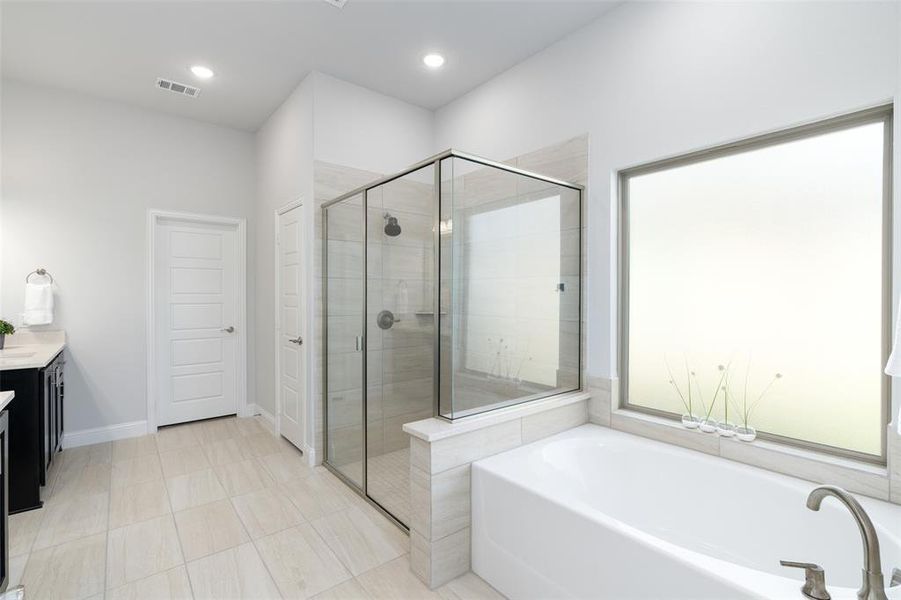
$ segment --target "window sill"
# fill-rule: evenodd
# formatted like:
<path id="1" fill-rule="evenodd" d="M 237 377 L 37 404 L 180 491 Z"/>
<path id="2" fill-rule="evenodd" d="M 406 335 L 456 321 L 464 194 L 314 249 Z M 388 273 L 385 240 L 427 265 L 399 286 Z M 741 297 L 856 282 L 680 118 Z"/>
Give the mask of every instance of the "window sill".
<path id="1" fill-rule="evenodd" d="M 686 429 L 680 423 L 664 418 L 627 409 L 619 408 L 612 411 L 611 428 L 718 456 L 723 458 L 815 482 L 837 485 L 851 491 L 883 500 L 889 500 L 890 484 L 888 469 L 884 467 L 781 444 L 766 440 L 756 440 L 750 443 L 731 438 L 723 438 L 715 434 Z"/>

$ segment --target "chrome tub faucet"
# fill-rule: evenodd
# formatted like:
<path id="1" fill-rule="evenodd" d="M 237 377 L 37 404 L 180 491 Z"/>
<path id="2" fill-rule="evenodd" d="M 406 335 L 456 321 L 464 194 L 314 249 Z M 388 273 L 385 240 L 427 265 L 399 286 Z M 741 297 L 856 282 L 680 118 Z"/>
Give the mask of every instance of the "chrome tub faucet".
<path id="1" fill-rule="evenodd" d="M 883 575 L 881 569 L 880 547 L 876 531 L 871 520 L 861 505 L 854 497 L 844 490 L 835 486 L 821 486 L 816 488 L 810 493 L 806 504 L 809 509 L 815 511 L 819 511 L 822 501 L 828 496 L 834 496 L 850 511 L 858 526 L 862 539 L 864 554 L 864 560 L 862 572 L 862 583 L 857 595 L 860 600 L 887 600 Z"/>

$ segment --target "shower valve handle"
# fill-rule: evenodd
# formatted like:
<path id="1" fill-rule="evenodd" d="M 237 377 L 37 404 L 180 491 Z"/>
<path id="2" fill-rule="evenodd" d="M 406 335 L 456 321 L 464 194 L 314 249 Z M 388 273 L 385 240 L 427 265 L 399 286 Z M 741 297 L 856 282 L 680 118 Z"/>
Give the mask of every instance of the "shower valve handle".
<path id="1" fill-rule="evenodd" d="M 376 320 L 377 324 L 380 329 L 385 330 L 389 329 L 396 323 L 400 321 L 391 311 L 387 310 L 383 310 L 378 313 Z"/>

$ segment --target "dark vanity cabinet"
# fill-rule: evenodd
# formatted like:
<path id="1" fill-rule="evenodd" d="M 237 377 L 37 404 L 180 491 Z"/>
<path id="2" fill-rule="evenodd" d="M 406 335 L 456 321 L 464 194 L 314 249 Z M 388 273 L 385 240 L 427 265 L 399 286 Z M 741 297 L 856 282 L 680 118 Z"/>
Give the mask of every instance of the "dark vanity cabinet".
<path id="1" fill-rule="evenodd" d="M 8 419 L 8 413 L 5 409 L 0 415 L 0 475 L 3 479 L 0 483 L 0 509 L 2 513 L 0 517 L 0 592 L 6 591 L 9 580 L 9 540 L 8 517 L 9 486 L 8 477 Z"/>
<path id="2" fill-rule="evenodd" d="M 41 471 L 41 485 L 46 485 L 46 478 L 54 455 L 61 450 L 62 436 L 62 431 L 64 384 L 62 355 L 59 355 L 49 366 L 42 370 L 43 387 L 42 392 L 43 424 L 41 456 L 43 467 Z"/>
<path id="3" fill-rule="evenodd" d="M 4 410 L 0 415 L 0 480 L 0 512 L 0 560 L 0 592 L 6 591 L 6 587 L 9 583 L 9 458 L 9 413 Z"/>
<path id="4" fill-rule="evenodd" d="M 46 367 L 1 371 L 0 376 L 0 389 L 15 391 L 15 396 L 7 407 L 9 432 L 9 469 L 8 474 L 9 492 L 8 505 L 10 514 L 42 507 L 41 487 L 47 484 L 49 470 L 55 455 L 61 450 L 63 433 L 64 379 L 64 353 L 60 352 Z"/>

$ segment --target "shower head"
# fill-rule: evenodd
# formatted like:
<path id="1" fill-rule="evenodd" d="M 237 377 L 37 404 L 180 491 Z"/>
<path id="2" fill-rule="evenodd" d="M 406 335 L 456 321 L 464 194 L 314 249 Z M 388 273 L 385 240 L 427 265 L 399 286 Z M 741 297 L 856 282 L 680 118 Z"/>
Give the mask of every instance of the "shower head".
<path id="1" fill-rule="evenodd" d="M 390 237 L 395 237 L 401 234 L 401 227 L 399 226 L 397 218 L 392 216 L 386 212 L 384 216 L 386 223 L 384 230 L 386 235 Z"/>

